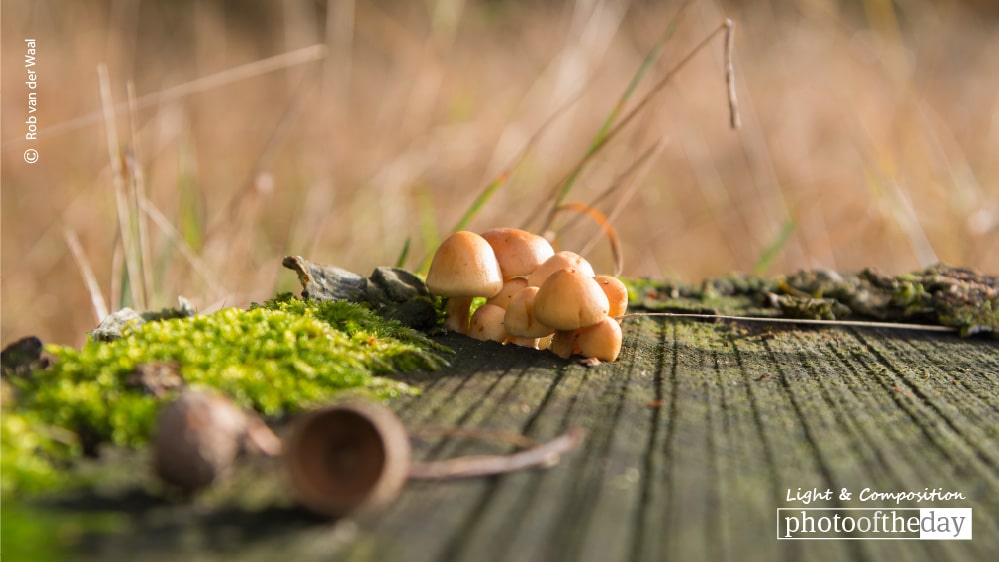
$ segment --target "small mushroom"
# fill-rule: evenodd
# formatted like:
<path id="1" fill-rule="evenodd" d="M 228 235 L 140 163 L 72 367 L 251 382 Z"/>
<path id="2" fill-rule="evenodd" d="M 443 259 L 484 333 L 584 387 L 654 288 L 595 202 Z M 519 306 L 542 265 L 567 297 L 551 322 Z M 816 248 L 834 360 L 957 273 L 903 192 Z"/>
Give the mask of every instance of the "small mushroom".
<path id="1" fill-rule="evenodd" d="M 535 315 L 535 298 L 540 288 L 527 286 L 515 293 L 511 298 L 504 319 L 504 326 L 507 332 L 512 338 L 512 343 L 527 347 L 540 348 L 540 338 L 544 338 L 553 334 L 554 329 L 538 321 Z"/>
<path id="2" fill-rule="evenodd" d="M 445 328 L 464 334 L 468 333 L 470 304 L 474 296 L 492 297 L 502 289 L 503 279 L 495 254 L 487 241 L 475 233 L 459 230 L 443 241 L 434 256 L 426 280 L 430 292 L 435 295 L 449 297 Z"/>
<path id="3" fill-rule="evenodd" d="M 159 416 L 156 434 L 153 441 L 154 469 L 160 478 L 189 492 L 202 488 L 227 477 L 232 471 L 238 454 L 245 450 L 253 450 L 269 455 L 278 455 L 281 450 L 281 442 L 256 414 L 245 411 L 223 396 L 200 390 L 185 390 L 173 401 L 165 405 Z"/>
<path id="4" fill-rule="evenodd" d="M 506 311 L 499 306 L 487 303 L 478 308 L 472 315 L 470 323 L 469 336 L 482 341 L 493 341 L 502 342 L 506 339 L 508 335 L 504 327 L 504 318 Z"/>
<path id="5" fill-rule="evenodd" d="M 608 299 L 599 285 L 592 276 L 575 268 L 560 270 L 551 275 L 541 286 L 536 294 L 534 303 L 535 317 L 538 321 L 557 330 L 574 330 L 598 323 L 607 315 L 609 308 Z"/>
<path id="6" fill-rule="evenodd" d="M 616 360 L 620 353 L 622 345 L 622 331 L 619 323 L 611 317 L 606 317 L 599 323 L 579 330 L 576 339 L 579 353 L 588 358 L 595 358 L 603 361 L 612 362 Z"/>
<path id="7" fill-rule="evenodd" d="M 508 279 L 512 277 L 526 276 L 533 272 L 544 262 L 554 254 L 554 250 L 546 239 L 540 236 L 520 229 L 503 227 L 492 229 L 482 233 L 482 237 L 490 244 L 494 251 L 504 277 Z"/>
<path id="8" fill-rule="evenodd" d="M 349 402 L 330 406 L 307 414 L 295 421 L 287 442 L 285 458 L 293 492 L 300 503 L 316 513 L 335 517 L 358 511 L 370 511 L 385 507 L 399 494 L 409 474 L 411 448 L 406 428 L 391 410 L 377 404 L 362 402 Z"/>
<path id="9" fill-rule="evenodd" d="M 565 269 L 576 269 L 592 278 L 595 274 L 593 268 L 586 260 L 574 252 L 568 251 L 561 251 L 553 255 L 549 258 L 536 269 L 528 275 L 528 285 L 540 287 L 548 277 L 558 271 Z"/>
<path id="10" fill-rule="evenodd" d="M 501 291 L 494 296 L 487 299 L 486 303 L 496 305 L 504 309 L 508 308 L 512 295 L 521 289 L 528 286 L 526 277 L 514 277 L 506 280 Z"/>
<path id="11" fill-rule="evenodd" d="M 618 317 L 626 313 L 628 305 L 628 293 L 627 288 L 621 280 L 616 277 L 601 275 L 594 278 L 596 280 L 607 297 L 609 302 L 609 307 L 608 316 L 614 317 Z"/>

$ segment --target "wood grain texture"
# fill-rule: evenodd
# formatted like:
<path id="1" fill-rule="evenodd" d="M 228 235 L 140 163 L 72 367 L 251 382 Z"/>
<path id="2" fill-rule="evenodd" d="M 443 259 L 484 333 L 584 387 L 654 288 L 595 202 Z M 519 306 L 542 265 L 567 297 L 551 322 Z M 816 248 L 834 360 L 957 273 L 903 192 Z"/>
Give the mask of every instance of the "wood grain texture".
<path id="1" fill-rule="evenodd" d="M 885 329 L 768 327 L 644 317 L 626 319 L 624 352 L 618 362 L 590 368 L 541 352 L 447 335 L 442 342 L 457 349 L 454 365 L 446 370 L 399 375 L 424 389 L 422 395 L 392 404 L 408 426 L 457 426 L 515 432 L 543 441 L 577 425 L 588 432 L 584 443 L 554 467 L 494 477 L 445 482 L 411 481 L 397 502 L 384 513 L 355 520 L 324 521 L 288 505 L 208 512 L 176 506 L 145 511 L 126 536 L 89 535 L 81 545 L 81 557 L 98 559 L 191 560 L 509 561 L 780 560 L 987 560 L 999 558 L 999 341 Z M 777 507 L 805 507 L 785 500 L 788 488 L 905 491 L 940 488 L 962 494 L 967 499 L 899 507 L 969 507 L 974 509 L 973 541 L 777 541 Z M 428 460 L 509 451 L 509 446 L 448 437 L 413 440 L 417 459 Z M 892 507 L 892 503 L 834 499 L 806 507 Z M 269 472 L 258 469 L 248 489 L 263 486 Z"/>
<path id="2" fill-rule="evenodd" d="M 999 403 L 997 396 L 999 345 L 995 342 L 903 331 L 822 328 L 765 330 L 728 325 L 641 318 L 627 320 L 625 350 L 620 362 L 590 369 L 543 354 L 451 339 L 461 358 L 453 370 L 426 375 L 426 393 L 402 406 L 403 417 L 411 424 L 456 424 L 519 432 L 544 440 L 575 424 L 589 431 L 585 444 L 552 469 L 466 482 L 421 483 L 410 486 L 395 508 L 362 529 L 357 544 L 339 553 L 347 560 L 777 560 L 781 559 L 860 560 L 897 556 L 909 560 L 982 560 L 999 554 L 997 520 Z M 967 500 L 929 503 L 931 507 L 974 507 L 973 542 L 872 541 L 777 541 L 777 508 L 801 506 L 786 501 L 786 492 L 798 489 L 920 491 L 928 487 L 963 493 Z M 482 452 L 483 444 L 444 440 L 427 444 L 429 459 Z M 892 507 L 889 503 L 834 500 L 808 507 Z"/>

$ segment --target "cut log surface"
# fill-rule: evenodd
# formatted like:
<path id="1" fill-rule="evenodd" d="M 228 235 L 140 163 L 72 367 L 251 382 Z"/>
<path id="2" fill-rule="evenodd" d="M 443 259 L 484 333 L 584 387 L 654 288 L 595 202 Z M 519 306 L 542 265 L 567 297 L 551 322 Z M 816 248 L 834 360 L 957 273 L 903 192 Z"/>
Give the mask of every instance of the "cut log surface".
<path id="1" fill-rule="evenodd" d="M 619 362 L 593 368 L 492 345 L 466 345 L 458 339 L 459 365 L 449 373 L 428 375 L 425 394 L 401 406 L 410 424 L 452 424 L 521 432 L 536 439 L 545 439 L 576 425 L 589 432 L 582 448 L 551 469 L 482 480 L 411 485 L 395 509 L 383 516 L 348 554 L 373 554 L 377 560 L 858 560 L 899 556 L 907 560 L 991 560 L 999 551 L 999 475 L 997 376 L 999 372 L 999 344 L 907 331 L 820 328 L 770 331 L 719 324 L 637 318 L 625 322 L 626 348 Z M 778 541 L 777 508 L 974 507 L 974 540 L 959 542 L 855 540 Z M 920 502 L 859 501 L 863 489 L 890 492 L 923 492 L 927 488 L 962 493 L 964 500 Z M 452 441 L 435 442 L 429 451 L 431 459 L 478 452 L 481 446 Z M 786 500 L 799 490 L 833 489 L 833 499 L 807 505 Z M 838 498 L 843 488 L 853 494 L 850 502 Z"/>
<path id="2" fill-rule="evenodd" d="M 199 540 L 162 540 L 162 526 L 138 524 L 130 537 L 94 538 L 86 545 L 104 555 L 127 552 L 141 559 L 236 559 L 424 561 L 689 560 L 999 560 L 999 341 L 908 330 L 766 326 L 633 316 L 624 321 L 625 344 L 619 362 L 590 367 L 543 352 L 451 335 L 441 340 L 458 351 L 452 368 L 401 375 L 424 392 L 391 405 L 410 428 L 452 426 L 519 433 L 541 442 L 577 426 L 587 431 L 585 441 L 553 467 L 493 477 L 452 481 L 411 481 L 395 504 L 379 515 L 329 522 L 284 509 L 268 508 L 223 526 L 218 516 L 196 516 L 182 526 L 201 527 Z M 973 508 L 972 541 L 875 540 L 872 534 L 841 533 L 839 540 L 778 540 L 778 508 Z M 413 440 L 417 460 L 445 459 L 460 455 L 510 452 L 512 447 L 450 436 Z M 922 502 L 860 499 L 865 489 L 880 492 L 951 492 L 963 498 Z M 832 489 L 832 497 L 805 504 L 795 499 L 798 491 Z M 211 538 L 225 528 L 230 538 L 223 542 Z"/>

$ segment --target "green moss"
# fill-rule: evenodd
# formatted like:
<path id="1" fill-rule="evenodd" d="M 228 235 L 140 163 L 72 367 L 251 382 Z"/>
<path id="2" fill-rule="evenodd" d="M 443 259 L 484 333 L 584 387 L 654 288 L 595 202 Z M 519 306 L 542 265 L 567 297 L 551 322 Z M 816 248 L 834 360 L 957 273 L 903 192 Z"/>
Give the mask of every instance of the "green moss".
<path id="1" fill-rule="evenodd" d="M 834 320 L 847 318 L 920 323 L 935 323 L 956 328 L 962 337 L 983 334 L 999 337 L 999 278 L 960 268 L 937 265 L 910 274 L 895 276 L 883 275 L 870 268 L 856 274 L 840 274 L 825 270 L 803 271 L 773 279 L 736 275 L 705 281 L 698 286 L 667 280 L 627 279 L 631 309 L 672 312 L 707 312 L 751 316 L 780 316 L 794 318 Z"/>
<path id="2" fill-rule="evenodd" d="M 59 460 L 73 457 L 79 453 L 79 445 L 75 435 L 70 432 L 42 423 L 34 413 L 19 413 L 4 411 L 0 425 L 0 446 L 3 452 L 0 456 L 0 490 L 5 497 L 9 491 L 19 490 L 30 493 L 43 491 L 65 483 L 67 479 L 65 468 Z"/>
<path id="3" fill-rule="evenodd" d="M 176 366 L 185 384 L 215 388 L 231 396 L 238 403 L 273 418 L 327 401 L 344 391 L 362 392 L 380 400 L 417 392 L 413 387 L 376 375 L 399 370 L 435 369 L 447 364 L 442 354 L 450 351 L 397 322 L 381 318 L 362 305 L 338 301 L 317 303 L 295 300 L 288 294 L 247 309 L 227 309 L 216 313 L 127 325 L 120 339 L 108 342 L 88 341 L 80 350 L 51 344 L 45 349 L 53 358 L 52 367 L 10 379 L 16 394 L 14 410 L 3 415 L 4 493 L 17 490 L 31 491 L 55 485 L 60 478 L 58 467 L 84 452 L 93 452 L 97 443 L 106 442 L 124 446 L 142 446 L 151 434 L 160 402 L 177 391 L 168 389 L 154 395 L 135 382 L 138 367 L 153 363 Z M 61 445 L 45 437 L 47 429 L 80 438 L 80 445 Z"/>

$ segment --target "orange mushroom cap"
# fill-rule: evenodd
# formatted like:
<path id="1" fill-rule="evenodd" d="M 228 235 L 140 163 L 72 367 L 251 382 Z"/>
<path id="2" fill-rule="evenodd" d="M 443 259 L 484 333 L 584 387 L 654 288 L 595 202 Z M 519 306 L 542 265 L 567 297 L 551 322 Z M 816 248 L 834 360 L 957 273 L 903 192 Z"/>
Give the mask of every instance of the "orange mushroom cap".
<path id="1" fill-rule="evenodd" d="M 434 256 L 426 280 L 428 288 L 433 295 L 455 297 L 493 296 L 501 290 L 503 281 L 498 262 L 491 246 L 479 235 L 466 231 L 457 231 L 442 242 Z"/>
<path id="2" fill-rule="evenodd" d="M 579 330 L 576 340 L 579 349 L 579 353 L 586 357 L 590 357 L 609 362 L 615 361 L 619 356 L 622 345 L 622 331 L 618 322 L 612 318 L 606 317 L 600 323 Z"/>
<path id="3" fill-rule="evenodd" d="M 607 315 L 609 308 L 608 299 L 593 276 L 573 268 L 560 270 L 551 275 L 540 288 L 535 298 L 534 310 L 537 320 L 557 330 L 573 330 L 598 323 Z"/>
<path id="4" fill-rule="evenodd" d="M 524 277 L 515 277 L 506 279 L 501 290 L 495 295 L 487 299 L 487 304 L 494 304 L 506 310 L 514 294 L 527 286 L 527 279 Z"/>
<path id="5" fill-rule="evenodd" d="M 538 321 L 535 314 L 535 298 L 540 289 L 536 287 L 525 287 L 513 295 L 506 310 L 504 324 L 508 334 L 512 336 L 526 338 L 541 338 L 553 334 L 554 329 Z"/>
<path id="6" fill-rule="evenodd" d="M 528 275 L 528 285 L 540 287 L 548 277 L 560 270 L 572 268 L 576 269 L 591 277 L 595 275 L 592 266 L 583 258 L 574 252 L 568 251 L 562 251 L 552 255 L 534 271 Z"/>
<path id="7" fill-rule="evenodd" d="M 512 277 L 526 276 L 535 270 L 546 260 L 554 254 L 554 250 L 546 239 L 538 235 L 516 228 L 501 227 L 492 229 L 482 233 L 482 237 L 490 244 L 494 251 L 504 277 L 508 279 Z"/>
<path id="8" fill-rule="evenodd" d="M 502 342 L 508 337 L 504 327 L 504 316 L 506 311 L 497 305 L 488 304 L 484 304 L 475 311 L 471 317 L 468 335 L 481 341 L 493 341 Z"/>
<path id="9" fill-rule="evenodd" d="M 608 315 L 612 317 L 617 317 L 626 313 L 628 305 L 628 290 L 624 283 L 616 277 L 600 275 L 594 278 L 597 282 L 608 298 L 610 307 Z"/>

